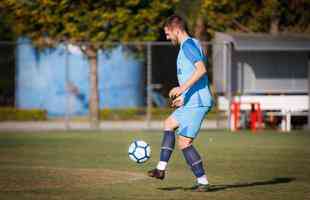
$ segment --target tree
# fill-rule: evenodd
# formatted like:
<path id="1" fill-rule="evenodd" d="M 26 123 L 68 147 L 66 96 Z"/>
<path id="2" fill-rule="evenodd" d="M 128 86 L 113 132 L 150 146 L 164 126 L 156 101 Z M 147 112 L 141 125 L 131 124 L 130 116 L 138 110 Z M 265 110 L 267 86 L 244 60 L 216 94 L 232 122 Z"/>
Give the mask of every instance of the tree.
<path id="1" fill-rule="evenodd" d="M 107 47 L 105 42 L 147 41 L 155 40 L 159 35 L 159 30 L 165 17 L 171 14 L 178 0 L 117 0 L 39 0 L 2 0 L 1 4 L 6 8 L 12 19 L 14 25 L 12 29 L 17 36 L 28 36 L 39 47 L 44 48 L 50 45 L 55 45 L 61 42 L 68 42 L 79 46 L 88 59 L 90 68 L 90 101 L 89 105 L 90 115 L 90 123 L 92 128 L 98 128 L 99 116 L 99 107 L 97 75 L 97 53 L 98 49 Z"/>
<path id="2" fill-rule="evenodd" d="M 310 13 L 308 9 L 310 6 L 310 0 L 234 0 L 230 1 L 224 0 L 212 1 L 214 0 L 201 0 L 200 11 L 207 25 L 207 31 L 209 35 L 214 35 L 214 32 L 219 31 L 225 32 L 226 31 L 249 32 L 264 32 L 276 34 L 279 32 L 310 32 Z"/>
<path id="3" fill-rule="evenodd" d="M 180 1 L 176 8 L 176 13 L 184 18 L 188 23 L 189 32 L 201 41 L 205 41 L 207 40 L 206 29 L 206 24 L 201 7 L 202 3 L 201 0 L 193 0 L 191 1 Z"/>
<path id="4" fill-rule="evenodd" d="M 9 17 L 9 15 L 7 11 L 0 1 L 0 41 L 11 41 L 13 38 L 12 32 L 10 27 L 10 23 L 11 21 Z"/>

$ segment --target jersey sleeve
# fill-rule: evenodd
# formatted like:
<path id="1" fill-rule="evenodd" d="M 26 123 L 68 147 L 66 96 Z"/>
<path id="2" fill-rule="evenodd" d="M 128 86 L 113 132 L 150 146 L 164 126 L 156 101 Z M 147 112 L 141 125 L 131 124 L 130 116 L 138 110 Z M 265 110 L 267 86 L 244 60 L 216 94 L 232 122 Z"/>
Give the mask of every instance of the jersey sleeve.
<path id="1" fill-rule="evenodd" d="M 198 48 L 195 43 L 192 39 L 188 39 L 187 42 L 186 40 L 182 46 L 182 49 L 187 59 L 189 59 L 191 63 L 195 64 L 195 63 L 199 61 L 203 61 L 203 56 L 199 49 Z"/>

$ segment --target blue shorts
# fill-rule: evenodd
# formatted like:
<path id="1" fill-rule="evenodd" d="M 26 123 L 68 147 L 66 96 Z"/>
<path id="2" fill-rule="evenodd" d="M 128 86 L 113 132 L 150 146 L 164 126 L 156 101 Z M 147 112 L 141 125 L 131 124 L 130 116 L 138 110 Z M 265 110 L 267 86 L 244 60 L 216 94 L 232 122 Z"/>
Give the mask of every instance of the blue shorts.
<path id="1" fill-rule="evenodd" d="M 176 133 L 182 136 L 192 138 L 196 138 L 198 134 L 203 120 L 206 114 L 210 111 L 211 107 L 195 107 L 193 108 L 182 107 L 178 108 L 173 112 L 171 116 L 179 123 L 179 127 Z"/>

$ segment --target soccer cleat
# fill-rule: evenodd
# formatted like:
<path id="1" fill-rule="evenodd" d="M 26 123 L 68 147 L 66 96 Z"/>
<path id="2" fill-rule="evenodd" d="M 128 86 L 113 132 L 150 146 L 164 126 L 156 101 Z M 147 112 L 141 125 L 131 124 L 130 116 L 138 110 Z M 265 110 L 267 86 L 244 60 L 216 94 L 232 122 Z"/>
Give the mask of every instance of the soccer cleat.
<path id="1" fill-rule="evenodd" d="M 151 177 L 152 177 L 163 180 L 165 177 L 165 170 L 159 170 L 155 168 L 156 169 L 153 169 L 147 172 L 148 176 Z"/>
<path id="2" fill-rule="evenodd" d="M 208 184 L 204 185 L 206 184 L 197 184 L 195 185 L 189 189 L 196 192 L 206 192 L 211 191 L 210 185 Z"/>

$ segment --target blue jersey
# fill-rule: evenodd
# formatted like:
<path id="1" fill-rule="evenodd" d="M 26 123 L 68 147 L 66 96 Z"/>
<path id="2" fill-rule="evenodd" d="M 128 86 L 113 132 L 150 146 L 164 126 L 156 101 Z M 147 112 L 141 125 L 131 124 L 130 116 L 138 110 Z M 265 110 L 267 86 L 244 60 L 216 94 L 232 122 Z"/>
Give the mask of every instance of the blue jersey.
<path id="1" fill-rule="evenodd" d="M 179 85 L 181 85 L 187 81 L 191 77 L 195 70 L 195 63 L 199 61 L 206 61 L 207 57 L 206 57 L 198 40 L 193 38 L 189 38 L 181 43 L 179 53 L 177 59 L 177 74 Z M 213 101 L 211 93 L 209 87 L 209 80 L 207 74 L 206 74 L 197 81 L 197 82 L 184 92 L 182 95 L 184 99 L 184 107 L 210 107 L 213 105 Z"/>

